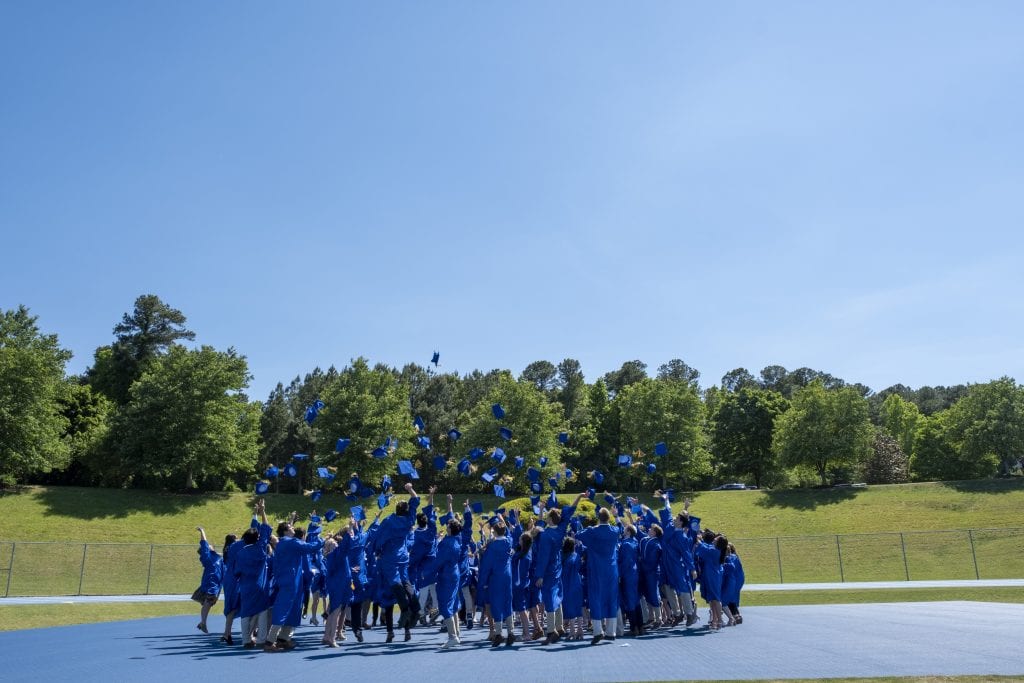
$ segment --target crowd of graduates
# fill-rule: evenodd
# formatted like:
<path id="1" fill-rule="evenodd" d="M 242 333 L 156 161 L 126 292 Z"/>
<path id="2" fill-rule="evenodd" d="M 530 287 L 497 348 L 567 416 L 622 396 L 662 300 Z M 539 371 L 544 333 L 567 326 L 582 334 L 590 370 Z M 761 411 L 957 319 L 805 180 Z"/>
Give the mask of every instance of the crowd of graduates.
<path id="1" fill-rule="evenodd" d="M 395 512 L 381 519 L 381 512 L 369 523 L 358 514 L 343 522 L 332 509 L 322 518 L 313 512 L 305 528 L 296 527 L 296 514 L 272 527 L 268 522 L 263 499 L 257 501 L 250 526 L 239 537 L 229 534 L 219 555 L 199 526 L 202 581 L 192 598 L 203 605 L 198 629 L 208 633 L 207 616 L 223 592 L 225 627 L 221 642 L 234 646 L 237 618 L 243 647 L 281 653 L 297 646 L 292 634 L 306 616 L 315 627 L 322 600 L 323 645 L 336 648 L 350 626 L 354 638 L 363 643 L 363 631 L 383 624 L 389 644 L 399 632 L 409 642 L 414 625 L 431 626 L 441 619 L 447 638 L 441 649 L 459 646 L 461 631 L 486 622 L 492 647 L 536 640 L 547 646 L 562 639 L 579 640 L 590 630 L 592 645 L 624 635 L 639 636 L 652 629 L 690 628 L 698 622 L 697 593 L 710 608 L 706 627 L 712 630 L 742 623 L 739 606 L 744 577 L 741 561 L 727 538 L 701 526 L 699 517 L 689 515 L 689 501 L 675 514 L 668 493 L 654 492 L 664 505 L 656 511 L 644 505 L 597 507 L 595 518 L 582 518 L 576 514 L 583 492 L 569 506 L 539 504 L 536 518 L 526 518 L 512 509 L 481 515 L 482 508 L 467 501 L 458 515 L 448 494 L 446 510 L 439 518 L 432 488 L 424 509 L 411 483 L 405 486 L 410 499 L 397 502 Z M 329 532 L 326 526 L 337 520 L 341 527 Z"/>

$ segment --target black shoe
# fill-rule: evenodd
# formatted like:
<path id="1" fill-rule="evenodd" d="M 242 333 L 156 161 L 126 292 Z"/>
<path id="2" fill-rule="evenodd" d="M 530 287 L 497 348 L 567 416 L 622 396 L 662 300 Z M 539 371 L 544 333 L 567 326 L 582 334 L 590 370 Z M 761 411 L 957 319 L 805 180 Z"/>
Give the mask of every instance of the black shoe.
<path id="1" fill-rule="evenodd" d="M 404 634 L 404 641 L 407 642 L 411 640 L 412 636 L 411 630 L 408 628 L 406 628 Z"/>
<path id="2" fill-rule="evenodd" d="M 392 631 L 388 631 L 385 643 L 392 643 L 394 639 L 394 632 Z"/>
<path id="3" fill-rule="evenodd" d="M 503 643 L 503 639 L 501 635 L 496 635 L 491 641 L 491 647 L 498 647 Z"/>
<path id="4" fill-rule="evenodd" d="M 541 643 L 544 645 L 548 645 L 553 644 L 557 642 L 559 638 L 556 632 L 551 632 L 547 634 L 545 640 Z"/>
<path id="5" fill-rule="evenodd" d="M 506 637 L 505 642 L 505 646 L 507 647 L 511 647 L 516 642 L 516 638 L 514 635 L 510 635 Z"/>
<path id="6" fill-rule="evenodd" d="M 256 646 L 254 642 L 250 641 L 246 642 L 243 646 L 244 649 L 254 649 L 255 647 Z"/>
<path id="7" fill-rule="evenodd" d="M 595 635 L 592 639 L 590 645 L 595 645 L 599 643 L 602 639 L 602 635 Z"/>
<path id="8" fill-rule="evenodd" d="M 358 642 L 362 643 L 364 640 L 363 634 L 361 630 L 354 632 L 355 638 L 356 638 Z"/>

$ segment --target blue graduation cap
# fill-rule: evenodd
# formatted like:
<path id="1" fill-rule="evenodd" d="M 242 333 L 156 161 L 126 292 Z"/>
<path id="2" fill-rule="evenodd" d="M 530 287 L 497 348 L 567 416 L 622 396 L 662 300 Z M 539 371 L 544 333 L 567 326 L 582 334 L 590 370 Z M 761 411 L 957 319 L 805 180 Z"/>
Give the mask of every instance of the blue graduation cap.
<path id="1" fill-rule="evenodd" d="M 585 494 L 588 499 L 593 500 L 595 497 L 596 493 L 595 489 L 591 487 L 586 490 Z"/>
<path id="2" fill-rule="evenodd" d="M 338 514 L 336 510 L 332 509 L 328 509 L 325 513 L 325 518 L 328 523 L 332 522 L 333 520 L 337 518 Z"/>
<path id="3" fill-rule="evenodd" d="M 447 433 L 448 438 L 456 442 L 462 435 L 460 431 L 452 427 Z"/>
<path id="4" fill-rule="evenodd" d="M 571 479 L 574 475 L 574 473 L 572 469 L 566 468 L 565 473 L 565 477 L 567 480 Z"/>
<path id="5" fill-rule="evenodd" d="M 346 491 L 350 493 L 355 494 L 360 488 L 362 484 L 361 481 L 357 475 L 351 476 L 346 485 Z"/>
<path id="6" fill-rule="evenodd" d="M 500 519 L 498 515 L 493 515 L 488 519 L 488 523 L 490 526 L 494 526 L 498 524 L 500 521 Z"/>
<path id="7" fill-rule="evenodd" d="M 530 496 L 530 501 L 532 505 L 539 505 L 540 500 L 540 496 Z"/>
<path id="8" fill-rule="evenodd" d="M 311 500 L 314 502 L 318 501 L 322 496 L 324 492 L 320 489 L 316 489 L 311 494 Z"/>
<path id="9" fill-rule="evenodd" d="M 283 473 L 284 475 L 290 477 L 296 477 L 298 472 L 298 471 L 295 465 L 290 463 L 284 468 Z"/>
<path id="10" fill-rule="evenodd" d="M 606 493 L 603 497 L 604 501 L 609 504 L 613 504 L 616 502 L 616 498 L 612 495 L 610 493 Z"/>
<path id="11" fill-rule="evenodd" d="M 494 486 L 494 494 L 496 497 L 504 499 L 505 497 L 505 491 L 503 486 L 496 484 Z"/>
<path id="12" fill-rule="evenodd" d="M 500 403 L 496 403 L 492 405 L 492 413 L 496 419 L 504 419 L 506 413 Z"/>
<path id="13" fill-rule="evenodd" d="M 654 463 L 650 463 L 646 466 L 646 470 L 649 475 L 653 475 L 657 469 L 655 464 Z"/>
<path id="14" fill-rule="evenodd" d="M 468 455 L 471 460 L 475 460 L 485 453 L 485 450 L 481 448 L 474 448 L 469 451 Z"/>
<path id="15" fill-rule="evenodd" d="M 594 470 L 592 473 L 592 476 L 596 484 L 601 485 L 604 481 L 604 474 L 598 470 Z"/>
<path id="16" fill-rule="evenodd" d="M 265 477 L 272 479 L 277 477 L 280 471 L 279 468 L 272 464 L 266 470 L 264 474 Z"/>
<path id="17" fill-rule="evenodd" d="M 672 489 L 667 489 L 663 491 L 668 498 L 669 502 L 674 502 L 675 500 L 674 490 Z"/>
<path id="18" fill-rule="evenodd" d="M 269 490 L 269 483 L 262 481 L 258 481 L 255 486 L 255 495 L 262 495 L 266 494 Z"/>
<path id="19" fill-rule="evenodd" d="M 630 509 L 633 515 L 638 515 L 642 513 L 642 506 L 639 504 L 633 504 Z"/>
<path id="20" fill-rule="evenodd" d="M 536 481 L 531 483 L 530 487 L 533 492 L 538 494 L 542 493 L 543 489 L 542 484 L 538 481 Z"/>
<path id="21" fill-rule="evenodd" d="M 339 438 L 336 442 L 335 451 L 340 454 L 345 452 L 345 451 L 351 442 L 351 438 Z"/>
<path id="22" fill-rule="evenodd" d="M 329 482 L 334 480 L 335 474 L 329 471 L 327 467 L 318 467 L 316 471 L 318 476 L 323 479 Z"/>
<path id="23" fill-rule="evenodd" d="M 501 427 L 499 431 L 500 437 L 506 440 L 511 440 L 512 436 L 512 430 L 506 427 Z"/>
<path id="24" fill-rule="evenodd" d="M 314 525 L 318 525 L 321 524 L 322 520 L 320 516 L 316 515 L 310 515 L 310 524 Z"/>
<path id="25" fill-rule="evenodd" d="M 422 418 L 417 415 L 414 419 L 413 424 L 416 429 L 421 432 L 425 430 L 425 424 Z"/>
<path id="26" fill-rule="evenodd" d="M 700 526 L 701 518 L 690 515 L 689 520 L 689 529 L 698 534 L 701 530 L 701 524 Z"/>
<path id="27" fill-rule="evenodd" d="M 391 479 L 389 475 L 385 474 L 382 478 L 381 482 L 380 487 L 382 491 L 386 491 L 392 487 L 392 483 Z"/>
<path id="28" fill-rule="evenodd" d="M 443 455 L 439 455 L 434 457 L 433 462 L 435 469 L 440 470 L 444 470 L 447 466 L 447 460 Z"/>
<path id="29" fill-rule="evenodd" d="M 557 487 L 559 482 L 557 478 L 551 476 L 548 480 L 549 485 L 553 488 Z"/>
<path id="30" fill-rule="evenodd" d="M 435 351 L 434 351 L 430 362 L 433 363 L 437 368 L 439 361 L 439 352 Z"/>
<path id="31" fill-rule="evenodd" d="M 568 443 L 569 437 L 568 432 L 562 432 L 558 434 L 558 441 L 564 445 Z"/>
<path id="32" fill-rule="evenodd" d="M 353 518 L 357 521 L 364 521 L 366 517 L 364 510 L 362 506 L 357 505 L 350 508 L 350 513 Z"/>
<path id="33" fill-rule="evenodd" d="M 354 494 L 352 493 L 348 493 L 345 495 L 345 499 L 350 502 L 354 503 L 358 501 L 358 497 Z"/>
<path id="34" fill-rule="evenodd" d="M 324 402 L 321 400 L 316 400 L 313 405 L 313 406 L 316 410 L 318 412 L 324 408 L 325 406 Z"/>
<path id="35" fill-rule="evenodd" d="M 358 492 L 358 497 L 363 498 L 368 498 L 376 495 L 376 491 L 371 487 L 363 485 L 360 488 Z"/>
<path id="36" fill-rule="evenodd" d="M 655 455 L 660 456 L 665 456 L 668 452 L 667 444 L 664 442 L 659 442 L 655 444 L 654 451 Z"/>
<path id="37" fill-rule="evenodd" d="M 388 454 L 386 449 L 383 447 L 378 447 L 372 451 L 372 456 L 378 459 L 382 459 L 386 458 Z"/>
<path id="38" fill-rule="evenodd" d="M 417 443 L 421 448 L 428 449 L 430 448 L 430 439 L 427 435 L 422 435 L 417 438 Z"/>
<path id="39" fill-rule="evenodd" d="M 619 517 L 625 516 L 624 515 L 625 508 L 621 502 L 616 501 L 614 505 L 616 511 L 616 515 Z"/>
<path id="40" fill-rule="evenodd" d="M 536 482 L 540 480 L 541 472 L 533 467 L 529 467 L 527 472 L 527 476 L 528 480 L 532 482 Z"/>
<path id="41" fill-rule="evenodd" d="M 500 464 L 504 462 L 507 456 L 504 451 L 500 448 L 495 448 L 492 454 L 492 458 Z"/>
<path id="42" fill-rule="evenodd" d="M 518 455 L 515 459 L 515 469 L 521 469 L 525 464 L 525 458 Z"/>
<path id="43" fill-rule="evenodd" d="M 539 463 L 541 467 L 542 467 L 546 466 L 548 462 L 548 458 L 545 456 L 541 456 L 539 459 Z"/>
<path id="44" fill-rule="evenodd" d="M 446 513 L 440 517 L 438 521 L 443 525 L 447 525 L 452 519 L 454 519 L 453 515 L 449 513 Z"/>
<path id="45" fill-rule="evenodd" d="M 386 439 L 383 445 L 384 449 L 390 450 L 392 446 L 393 438 L 393 437 L 389 435 Z"/>
<path id="46" fill-rule="evenodd" d="M 472 512 L 478 514 L 483 513 L 484 507 L 482 502 L 473 502 L 470 507 Z"/>
<path id="47" fill-rule="evenodd" d="M 301 453 L 297 453 L 292 456 L 292 457 L 294 461 L 301 461 L 309 458 L 310 456 L 307 454 Z"/>
<path id="48" fill-rule="evenodd" d="M 483 474 L 481 478 L 485 481 L 489 483 L 493 481 L 497 477 L 498 473 L 498 468 L 492 468 Z"/>
<path id="49" fill-rule="evenodd" d="M 458 463 L 457 468 L 458 472 L 466 476 L 470 475 L 471 467 L 469 459 L 463 459 Z"/>
<path id="50" fill-rule="evenodd" d="M 384 509 L 388 505 L 389 497 L 383 493 L 378 496 L 377 500 L 377 504 L 379 509 Z"/>
<path id="51" fill-rule="evenodd" d="M 408 476 L 413 479 L 419 479 L 419 475 L 418 472 L 411 462 L 406 460 L 399 460 L 398 465 L 399 473 Z"/>
<path id="52" fill-rule="evenodd" d="M 307 407 L 305 411 L 304 418 L 305 421 L 310 427 L 317 416 L 317 411 L 311 407 Z"/>
<path id="53" fill-rule="evenodd" d="M 632 456 L 627 454 L 620 454 L 618 457 L 617 464 L 622 467 L 629 467 L 632 463 Z"/>

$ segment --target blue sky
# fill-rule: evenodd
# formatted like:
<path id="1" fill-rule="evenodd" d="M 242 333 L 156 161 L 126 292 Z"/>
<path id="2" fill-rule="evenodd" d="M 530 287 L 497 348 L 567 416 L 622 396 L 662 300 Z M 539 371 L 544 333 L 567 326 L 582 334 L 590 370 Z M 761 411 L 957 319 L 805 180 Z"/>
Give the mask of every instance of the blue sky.
<path id="1" fill-rule="evenodd" d="M 699 3 L 491 2 L 369 3 L 188 2 L 2 3 L 0 13 L 0 309 L 25 304 L 76 354 L 68 370 L 81 372 L 138 294 L 154 293 L 186 314 L 199 343 L 235 347 L 251 361 L 253 397 L 264 398 L 276 382 L 361 355 L 390 365 L 426 361 L 437 348 L 445 370 L 521 369 L 533 360 L 577 357 L 590 380 L 636 357 L 654 367 L 676 356 L 700 370 L 706 385 L 736 366 L 808 366 L 879 389 L 900 381 L 911 386 L 983 381 L 1024 371 L 1024 4 L 1017 2 Z"/>

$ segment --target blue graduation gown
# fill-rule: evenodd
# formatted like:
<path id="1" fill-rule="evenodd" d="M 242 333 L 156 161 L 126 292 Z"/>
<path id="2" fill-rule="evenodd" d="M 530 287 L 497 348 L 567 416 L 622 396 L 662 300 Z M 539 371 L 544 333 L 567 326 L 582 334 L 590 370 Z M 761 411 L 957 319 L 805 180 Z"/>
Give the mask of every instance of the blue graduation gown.
<path id="1" fill-rule="evenodd" d="M 727 555 L 726 561 L 722 566 L 723 570 L 722 589 L 721 597 L 723 603 L 739 605 L 740 599 L 740 592 L 745 581 L 745 577 L 742 566 L 738 556 L 734 554 Z"/>
<path id="2" fill-rule="evenodd" d="M 427 586 L 431 583 L 424 575 L 425 570 L 431 565 L 437 551 L 437 537 L 438 533 L 436 519 L 435 506 L 429 505 L 423 509 L 428 518 L 426 526 L 422 529 L 418 527 L 413 531 L 413 543 L 410 550 L 409 567 L 410 578 L 417 589 Z"/>
<path id="3" fill-rule="evenodd" d="M 407 543 L 414 525 L 420 499 L 416 497 L 410 499 L 408 515 L 402 516 L 394 513 L 380 523 L 376 534 L 375 543 L 379 558 L 377 564 L 378 573 L 384 585 L 380 589 L 390 591 L 391 585 L 401 585 L 408 576 L 409 553 Z"/>
<path id="4" fill-rule="evenodd" d="M 240 599 L 240 605 L 238 616 L 243 618 L 255 616 L 267 610 L 271 605 L 271 593 L 270 576 L 266 546 L 262 540 L 244 547 L 238 552 L 235 564 L 238 581 L 237 588 Z"/>
<path id="5" fill-rule="evenodd" d="M 435 556 L 430 562 L 430 566 L 426 568 L 423 575 L 431 582 L 436 584 L 436 588 L 439 612 L 442 618 L 452 617 L 458 610 L 461 578 L 460 573 L 460 558 L 462 554 L 462 537 L 446 536 L 437 545 Z"/>
<path id="6" fill-rule="evenodd" d="M 203 568 L 203 573 L 199 590 L 203 593 L 209 595 L 219 595 L 221 590 L 225 571 L 224 563 L 220 555 L 213 551 L 206 540 L 201 540 L 198 551 L 201 564 Z"/>
<path id="7" fill-rule="evenodd" d="M 658 608 L 661 604 L 660 592 L 661 562 L 662 553 L 661 539 L 653 536 L 648 536 L 640 542 L 640 559 L 643 578 L 642 584 L 644 597 L 651 606 Z"/>
<path id="8" fill-rule="evenodd" d="M 618 560 L 620 583 L 620 603 L 624 612 L 632 611 L 638 606 L 640 597 L 639 552 L 639 544 L 636 538 L 625 538 L 620 543 L 619 547 Z"/>
<path id="9" fill-rule="evenodd" d="M 305 566 L 304 559 L 318 552 L 324 543 L 318 538 L 319 528 L 311 524 L 307 531 L 307 537 L 313 540 L 300 540 L 291 536 L 280 538 L 275 549 L 273 570 L 278 592 L 274 600 L 272 615 L 272 624 L 277 625 L 299 626 L 301 619 L 301 612 L 303 596 L 303 570 Z"/>
<path id="10" fill-rule="evenodd" d="M 531 590 L 531 578 L 532 548 L 524 553 L 520 550 L 515 551 L 512 560 L 513 594 L 513 610 L 518 611 L 526 611 L 534 604 L 530 602 Z"/>
<path id="11" fill-rule="evenodd" d="M 712 545 L 702 542 L 697 545 L 696 557 L 699 574 L 701 596 L 708 602 L 715 601 L 721 601 L 722 577 L 723 570 L 720 561 L 720 551 Z"/>
<path id="12" fill-rule="evenodd" d="M 582 571 L 581 566 L 582 559 L 578 552 L 574 551 L 568 555 L 562 557 L 562 563 L 561 584 L 563 596 L 562 606 L 564 618 L 569 619 L 582 617 L 583 599 Z"/>
<path id="13" fill-rule="evenodd" d="M 567 506 L 563 508 L 560 524 L 556 527 L 551 526 L 545 527 L 537 538 L 536 564 L 533 569 L 532 579 L 536 582 L 537 578 L 542 578 L 541 597 L 545 611 L 552 612 L 558 609 L 563 599 L 561 582 L 562 566 L 561 547 L 572 516 L 575 512 L 575 506 Z"/>
<path id="14" fill-rule="evenodd" d="M 346 533 L 342 537 L 337 547 L 325 556 L 325 586 L 329 601 L 329 608 L 332 612 L 339 607 L 343 608 L 352 603 L 353 595 L 353 578 L 349 558 L 349 554 L 352 544 L 352 537 Z"/>
<path id="15" fill-rule="evenodd" d="M 240 607 L 240 597 L 238 593 L 237 586 L 236 570 L 234 562 L 237 555 L 244 546 L 244 544 L 241 540 L 237 540 L 224 550 L 223 561 L 225 566 L 223 586 L 224 599 L 223 612 L 225 616 L 237 611 Z"/>
<path id="16" fill-rule="evenodd" d="M 690 593 L 690 576 L 694 568 L 694 564 L 691 539 L 684 529 L 679 529 L 674 526 L 670 509 L 662 509 L 661 514 L 664 532 L 662 543 L 663 554 L 662 559 L 663 580 L 677 593 Z"/>
<path id="17" fill-rule="evenodd" d="M 618 557 L 619 535 L 618 529 L 607 524 L 600 524 L 580 531 L 576 537 L 578 541 L 584 544 L 587 550 L 587 587 L 588 605 L 593 619 L 615 618 L 618 614 L 619 598 L 619 580 Z"/>
<path id="18" fill-rule="evenodd" d="M 479 583 L 487 598 L 487 602 L 490 606 L 492 618 L 496 621 L 502 621 L 512 615 L 512 582 L 511 559 L 512 551 L 511 540 L 507 537 L 494 537 L 484 549 L 481 560 L 480 569 Z"/>

